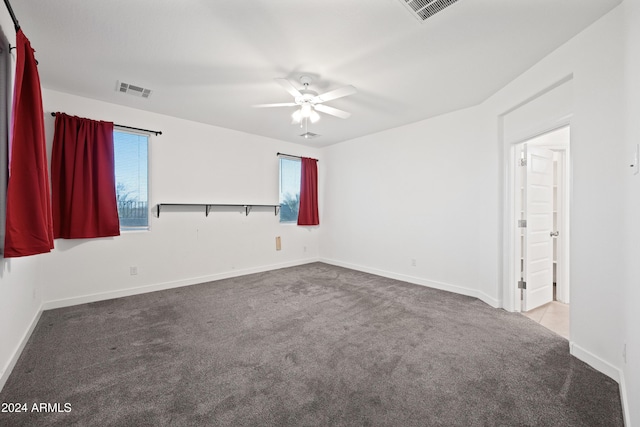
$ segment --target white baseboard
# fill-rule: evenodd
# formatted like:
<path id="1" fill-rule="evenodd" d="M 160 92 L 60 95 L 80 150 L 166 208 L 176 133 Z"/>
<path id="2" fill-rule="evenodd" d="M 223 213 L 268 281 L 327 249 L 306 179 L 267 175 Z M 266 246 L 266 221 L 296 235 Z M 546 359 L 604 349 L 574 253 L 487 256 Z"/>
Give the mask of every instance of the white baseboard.
<path id="1" fill-rule="evenodd" d="M 87 295 L 44 302 L 35 314 L 28 328 L 24 333 L 20 343 L 0 375 L 0 390 L 2 390 L 39 320 L 44 310 L 52 309 L 157 291 L 187 286 L 235 277 L 317 262 L 321 262 L 420 285 L 456 293 L 477 298 L 495 308 L 500 308 L 501 301 L 479 291 L 463 287 L 373 268 L 324 258 L 309 258 L 281 263 L 225 272 L 216 274 L 113 291 L 91 294 Z M 625 425 L 629 426 L 629 420 L 630 416 L 624 374 L 621 370 L 570 341 L 570 354 L 591 366 L 619 383 Z"/>
<path id="2" fill-rule="evenodd" d="M 614 366 L 578 345 L 572 341 L 570 344 L 570 354 L 574 356 L 617 382 L 620 382 L 621 372 L 618 368 Z"/>
<path id="3" fill-rule="evenodd" d="M 619 383 L 621 399 L 623 413 L 624 423 L 625 426 L 631 426 L 630 411 L 627 395 L 625 377 L 623 370 L 620 373 L 620 379 Z"/>
<path id="4" fill-rule="evenodd" d="M 477 298 L 494 308 L 501 308 L 501 301 L 488 295 L 483 292 L 477 290 L 450 284 L 421 278 L 374 268 L 370 267 L 353 264 L 332 259 L 320 258 L 320 262 L 360 271 L 406 282 L 460 294 Z"/>
<path id="5" fill-rule="evenodd" d="M 317 257 L 281 263 L 225 272 L 216 274 L 143 286 L 119 290 L 91 294 L 75 297 L 43 302 L 35 314 L 29 326 L 24 333 L 19 344 L 6 364 L 0 374 L 0 391 L 3 388 L 17 362 L 40 318 L 44 310 L 66 307 L 81 304 L 128 296 L 203 283 L 267 271 L 307 264 L 320 261 Z"/>
<path id="6" fill-rule="evenodd" d="M 619 384 L 620 393 L 623 413 L 624 422 L 626 426 L 630 426 L 630 413 L 627 395 L 625 377 L 623 371 L 573 342 L 570 342 L 570 354 L 589 365 L 598 371 L 611 378 Z"/>
<path id="7" fill-rule="evenodd" d="M 36 312 L 33 317 L 28 328 L 27 328 L 22 337 L 19 344 L 4 367 L 0 376 L 0 391 L 2 390 L 25 347 L 40 318 L 43 311 L 42 304 Z"/>
<path id="8" fill-rule="evenodd" d="M 320 260 L 316 257 L 281 263 L 225 272 L 211 275 L 155 284 L 120 290 L 97 293 L 75 297 L 43 302 L 35 314 L 29 326 L 23 335 L 20 343 L 3 369 L 0 374 L 0 391 L 3 388 L 17 362 L 40 318 L 43 311 L 58 308 L 122 297 L 168 289 L 192 285 L 250 274 L 307 264 Z"/>
<path id="9" fill-rule="evenodd" d="M 440 282 L 428 280 L 399 273 L 392 272 L 330 259 L 321 258 L 320 262 L 334 265 L 394 279 L 447 291 L 478 298 L 489 305 L 495 308 L 501 308 L 501 301 L 482 292 L 472 289 Z M 630 426 L 630 414 L 625 383 L 624 374 L 621 370 L 572 342 L 570 342 L 570 354 L 619 383 L 624 421 L 626 426 Z"/>
<path id="10" fill-rule="evenodd" d="M 210 275 L 154 284 L 112 291 L 90 294 L 81 296 L 48 301 L 43 304 L 43 310 L 47 310 L 117 298 L 146 293 L 187 286 L 236 277 L 246 275 L 306 264 L 319 261 L 319 258 L 307 258 L 287 262 L 229 271 Z"/>

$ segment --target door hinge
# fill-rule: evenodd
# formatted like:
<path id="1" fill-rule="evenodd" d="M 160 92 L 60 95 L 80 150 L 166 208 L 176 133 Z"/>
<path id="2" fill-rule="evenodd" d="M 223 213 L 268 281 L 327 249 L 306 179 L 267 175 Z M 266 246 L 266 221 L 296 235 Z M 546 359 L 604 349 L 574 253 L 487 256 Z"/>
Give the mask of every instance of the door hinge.
<path id="1" fill-rule="evenodd" d="M 523 158 L 522 157 L 519 161 L 519 165 L 522 166 L 527 166 L 527 159 Z"/>
<path id="2" fill-rule="evenodd" d="M 526 219 L 524 220 L 518 220 L 518 228 L 526 228 L 527 226 L 527 221 Z"/>
<path id="3" fill-rule="evenodd" d="M 522 280 L 518 281 L 518 289 L 526 289 L 526 281 Z"/>

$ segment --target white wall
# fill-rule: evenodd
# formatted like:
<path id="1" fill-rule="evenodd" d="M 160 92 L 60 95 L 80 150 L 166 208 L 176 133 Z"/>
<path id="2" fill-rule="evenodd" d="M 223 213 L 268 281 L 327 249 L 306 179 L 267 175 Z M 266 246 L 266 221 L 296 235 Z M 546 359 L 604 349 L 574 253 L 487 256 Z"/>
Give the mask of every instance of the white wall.
<path id="1" fill-rule="evenodd" d="M 0 258 L 0 382 L 0 390 L 4 384 L 35 324 L 39 318 L 42 299 L 42 293 L 40 284 L 42 276 L 40 267 L 42 259 L 45 255 L 37 255 L 35 256 L 11 259 Z"/>
<path id="2" fill-rule="evenodd" d="M 504 270 L 503 236 L 505 148 L 501 133 L 500 116 L 571 75 L 571 94 L 574 108 L 571 126 L 573 172 L 571 262 L 572 292 L 571 342 L 574 354 L 624 382 L 628 420 L 640 421 L 640 378 L 639 287 L 640 227 L 639 177 L 630 175 L 628 166 L 631 147 L 640 140 L 640 131 L 636 125 L 640 112 L 640 9 L 638 0 L 629 0 L 478 106 L 318 150 L 49 91 L 44 92 L 45 112 L 58 111 L 164 131 L 150 142 L 151 203 L 184 201 L 273 203 L 277 198 L 277 151 L 320 157 L 321 228 L 309 229 L 280 225 L 270 213 L 212 213 L 207 219 L 202 212 L 163 212 L 159 218 L 151 218 L 151 231 L 89 241 L 57 241 L 54 253 L 3 262 L 0 277 L 0 324 L 9 325 L 0 329 L 0 366 L 6 369 L 37 314 L 41 302 L 55 306 L 188 283 L 313 260 L 319 256 L 325 261 L 477 296 L 493 306 L 501 305 Z M 275 252 L 275 235 L 283 237 L 283 252 Z M 129 277 L 129 266 L 138 266 L 139 275 Z M 47 132 L 50 136 L 53 119 L 47 115 Z M 627 363 L 621 353 L 627 343 Z M 6 16 L 0 14 L 6 32 Z"/>
<path id="3" fill-rule="evenodd" d="M 327 170 L 325 226 L 321 236 L 321 258 L 339 264 L 478 296 L 488 303 L 502 302 L 501 287 L 508 255 L 502 251 L 506 157 L 508 150 L 502 132 L 502 116 L 562 82 L 572 82 L 561 101 L 565 105 L 569 94 L 573 112 L 571 120 L 572 179 L 571 222 L 571 333 L 572 353 L 614 378 L 625 382 L 638 403 L 638 347 L 637 318 L 638 284 L 638 265 L 638 226 L 624 227 L 638 218 L 638 179 L 627 185 L 629 144 L 625 140 L 624 126 L 625 98 L 624 66 L 625 58 L 625 25 L 634 39 L 626 51 L 639 50 L 637 0 L 626 0 L 633 5 L 634 15 L 625 14 L 622 7 L 618 7 L 478 106 L 326 148 Z M 628 96 L 635 104 L 632 127 L 638 122 L 638 90 L 635 82 L 636 91 Z M 633 57 L 629 79 L 637 79 L 639 65 L 637 52 Z M 622 350 L 626 341 L 628 361 L 634 360 L 634 368 L 624 364 Z M 417 259 L 417 267 L 411 267 L 411 258 Z M 625 212 L 625 207 L 633 207 L 632 213 Z M 637 139 L 639 130 L 632 128 Z M 532 124 L 537 116 L 531 115 Z"/>
<path id="4" fill-rule="evenodd" d="M 640 312 L 638 305 L 640 300 L 640 174 L 634 176 L 630 167 L 625 175 L 624 186 L 625 205 L 622 210 L 625 216 L 623 237 L 625 238 L 624 251 L 625 274 L 622 293 L 624 304 L 624 331 L 623 340 L 626 345 L 626 359 L 623 364 L 627 403 L 634 404 L 629 406 L 629 417 L 635 425 L 640 425 Z M 625 55 L 626 61 L 624 82 L 626 99 L 625 153 L 625 159 L 629 165 L 633 162 L 633 154 L 637 144 L 640 144 L 640 128 L 639 124 L 640 106 L 640 0 L 626 0 L 623 4 L 623 14 L 625 18 Z"/>
<path id="5" fill-rule="evenodd" d="M 188 210 L 164 209 L 157 218 L 153 208 L 158 203 L 183 203 L 278 204 L 278 152 L 319 157 L 319 150 L 216 127 L 146 112 L 44 89 L 43 99 L 46 116 L 46 130 L 51 146 L 54 120 L 49 113 L 55 111 L 132 126 L 163 131 L 162 135 L 150 137 L 149 149 L 150 232 L 127 232 L 116 238 L 81 240 L 56 239 L 54 252 L 42 261 L 46 277 L 54 278 L 44 289 L 45 307 L 50 307 L 141 291 L 201 282 L 229 276 L 308 262 L 318 257 L 317 229 L 280 224 L 273 210 L 255 208 L 247 217 L 242 209 L 225 212 L 212 211 L 207 218 L 202 208 Z M 275 251 L 275 237 L 282 237 L 282 251 Z M 131 266 L 137 267 L 138 275 L 130 275 Z"/>
<path id="6" fill-rule="evenodd" d="M 623 72 L 624 58 L 624 14 L 622 8 L 618 7 L 532 68 L 487 101 L 484 105 L 498 113 L 508 110 L 522 101 L 572 75 L 573 115 L 571 121 L 572 180 L 571 209 L 571 331 L 572 353 L 616 379 L 621 377 L 624 319 L 624 243 L 627 232 L 623 222 L 626 199 L 622 186 L 627 172 L 623 114 L 625 109 Z"/>
<path id="7" fill-rule="evenodd" d="M 498 160 L 494 141 L 475 137 L 491 132 L 492 122 L 474 109 L 468 109 L 335 145 L 326 149 L 327 176 L 325 184 L 325 220 L 322 232 L 321 255 L 324 261 L 369 271 L 384 275 L 479 297 L 494 306 L 498 306 L 497 244 Z"/>
<path id="8" fill-rule="evenodd" d="M 185 285 L 309 262 L 318 259 L 318 228 L 280 224 L 273 210 L 255 208 L 247 217 L 243 210 L 210 213 L 206 218 L 204 209 L 178 210 L 165 209 L 157 218 L 153 213 L 150 218 L 150 231 L 125 233 L 115 238 L 73 240 L 56 239 L 53 253 L 19 259 L 1 260 L 0 279 L 0 343 L 1 387 L 4 383 L 41 310 L 51 308 Z M 149 151 L 150 205 L 161 203 L 183 203 L 278 204 L 278 152 L 321 158 L 319 150 L 202 124 L 118 106 L 45 89 L 43 95 L 49 155 L 51 149 L 54 119 L 49 112 L 56 111 L 138 127 L 161 130 L 163 135 L 151 137 Z M 275 236 L 282 236 L 282 251 L 276 251 Z M 131 266 L 137 267 L 138 275 L 130 275 Z M 320 162 L 320 177 L 324 173 Z"/>

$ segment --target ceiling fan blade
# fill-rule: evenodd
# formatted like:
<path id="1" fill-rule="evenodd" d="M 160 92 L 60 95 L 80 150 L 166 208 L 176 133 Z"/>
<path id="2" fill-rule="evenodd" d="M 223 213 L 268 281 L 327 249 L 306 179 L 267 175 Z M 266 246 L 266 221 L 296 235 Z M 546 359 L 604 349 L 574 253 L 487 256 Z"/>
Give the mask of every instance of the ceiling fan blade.
<path id="1" fill-rule="evenodd" d="M 295 98 L 301 97 L 302 95 L 289 81 L 289 80 L 282 78 L 276 78 L 275 81 L 277 82 L 288 92 Z"/>
<path id="2" fill-rule="evenodd" d="M 314 106 L 315 110 L 331 115 L 344 119 L 350 118 L 351 114 L 351 113 L 331 107 L 321 104 L 317 104 Z"/>
<path id="3" fill-rule="evenodd" d="M 317 102 L 326 102 L 335 99 L 351 95 L 357 93 L 357 89 L 351 85 L 349 85 L 344 87 L 318 95 L 313 99 Z"/>
<path id="4" fill-rule="evenodd" d="M 293 102 L 288 102 L 290 103 L 282 103 L 262 104 L 254 105 L 251 107 L 256 108 L 264 108 L 277 107 L 281 107 L 296 106 L 297 104 Z"/>

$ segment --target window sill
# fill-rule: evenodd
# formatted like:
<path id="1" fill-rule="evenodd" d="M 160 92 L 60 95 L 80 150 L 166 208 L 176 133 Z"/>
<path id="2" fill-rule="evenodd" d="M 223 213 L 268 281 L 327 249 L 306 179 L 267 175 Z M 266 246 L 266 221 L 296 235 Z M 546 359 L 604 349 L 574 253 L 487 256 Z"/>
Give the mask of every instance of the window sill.
<path id="1" fill-rule="evenodd" d="M 123 234 L 132 234 L 149 232 L 150 231 L 149 227 L 145 227 L 147 228 L 138 228 L 124 229 L 120 229 L 121 236 Z"/>

